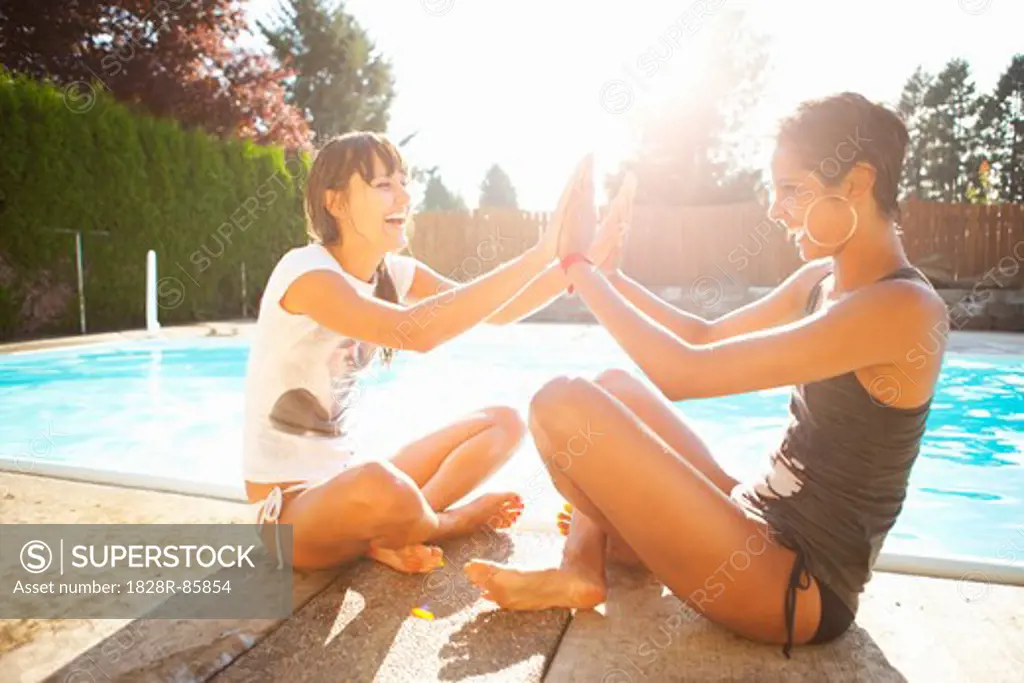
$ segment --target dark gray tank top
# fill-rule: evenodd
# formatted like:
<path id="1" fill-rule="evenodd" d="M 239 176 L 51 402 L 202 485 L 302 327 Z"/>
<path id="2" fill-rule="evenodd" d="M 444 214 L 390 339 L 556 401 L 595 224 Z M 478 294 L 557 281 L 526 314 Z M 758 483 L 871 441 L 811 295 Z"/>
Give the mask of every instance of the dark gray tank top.
<path id="1" fill-rule="evenodd" d="M 906 409 L 884 405 L 870 394 L 852 371 L 832 378 L 799 385 L 793 388 L 789 406 L 791 420 L 780 445 L 771 458 L 771 472 L 751 485 L 740 488 L 738 502 L 770 525 L 784 545 L 803 553 L 808 570 L 839 597 L 856 614 L 859 596 L 871 576 L 872 566 L 904 503 L 911 468 L 917 458 L 932 400 L 917 408 Z M 919 279 L 928 284 L 922 273 L 913 268 L 902 268 L 881 279 Z M 813 312 L 821 295 L 821 281 L 814 287 L 806 311 Z"/>

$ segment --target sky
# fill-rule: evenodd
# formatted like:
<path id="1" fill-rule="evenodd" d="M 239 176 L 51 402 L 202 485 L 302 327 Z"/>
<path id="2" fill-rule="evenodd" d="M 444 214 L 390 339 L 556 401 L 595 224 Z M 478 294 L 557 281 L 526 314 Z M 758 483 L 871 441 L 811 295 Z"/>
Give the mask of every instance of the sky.
<path id="1" fill-rule="evenodd" d="M 968 60 L 979 92 L 990 91 L 1014 54 L 1024 52 L 1024 3 L 1019 0 L 859 0 L 854 3 L 818 0 L 346 0 L 345 5 L 392 64 L 397 94 L 392 106 L 388 133 L 396 140 L 415 131 L 418 136 L 403 149 L 410 164 L 438 168 L 444 182 L 475 208 L 485 171 L 496 162 L 510 175 L 523 210 L 551 211 L 577 160 L 588 151 L 595 151 L 599 175 L 613 170 L 629 152 L 637 116 L 655 108 L 671 93 L 685 87 L 687 75 L 701 68 L 700 34 L 727 7 L 746 7 L 756 27 L 770 39 L 767 88 L 757 107 L 747 113 L 749 134 L 760 153 L 754 163 L 766 164 L 773 122 L 803 100 L 849 89 L 894 106 L 906 80 L 918 65 L 935 74 L 953 57 Z M 250 17 L 266 17 L 278 0 L 249 0 Z"/>

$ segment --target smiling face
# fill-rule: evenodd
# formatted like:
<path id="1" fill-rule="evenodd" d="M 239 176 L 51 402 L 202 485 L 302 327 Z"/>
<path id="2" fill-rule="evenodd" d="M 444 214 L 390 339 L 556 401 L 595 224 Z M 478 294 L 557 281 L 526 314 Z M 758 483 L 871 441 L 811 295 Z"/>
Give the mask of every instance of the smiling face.
<path id="1" fill-rule="evenodd" d="M 341 190 L 329 190 L 328 194 L 335 195 L 327 200 L 333 204 L 332 213 L 341 217 L 342 240 L 356 239 L 365 242 L 367 246 L 385 252 L 399 251 L 408 245 L 406 226 L 410 209 L 410 197 L 406 189 L 406 175 L 402 168 L 395 168 L 389 174 L 387 166 L 380 158 L 374 158 L 373 172 L 368 181 L 357 171 L 352 172 Z"/>
<path id="2" fill-rule="evenodd" d="M 408 245 L 406 229 L 410 211 L 410 197 L 406 189 L 406 168 L 398 151 L 387 139 L 375 133 L 355 132 L 332 139 L 319 153 L 310 172 L 306 195 L 308 231 L 313 238 L 326 245 L 342 243 L 381 254 L 402 249 Z"/>
<path id="3" fill-rule="evenodd" d="M 842 188 L 826 185 L 820 173 L 806 167 L 792 154 L 780 148 L 774 156 L 771 169 L 772 189 L 769 216 L 785 227 L 788 239 L 793 241 L 803 260 L 807 261 L 834 255 L 844 242 L 852 226 L 853 217 Z"/>
<path id="4" fill-rule="evenodd" d="M 806 101 L 781 123 L 771 167 L 772 185 L 770 217 L 784 226 L 805 261 L 836 256 L 850 243 L 883 229 L 899 219 L 898 188 L 908 137 L 905 125 L 897 114 L 855 93 L 845 92 L 824 98 Z"/>

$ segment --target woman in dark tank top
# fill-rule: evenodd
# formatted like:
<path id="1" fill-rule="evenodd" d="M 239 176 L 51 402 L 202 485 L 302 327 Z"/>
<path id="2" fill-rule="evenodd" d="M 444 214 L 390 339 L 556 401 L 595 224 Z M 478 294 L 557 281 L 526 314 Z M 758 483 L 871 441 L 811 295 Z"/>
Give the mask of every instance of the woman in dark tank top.
<path id="1" fill-rule="evenodd" d="M 941 367 L 948 324 L 946 305 L 909 261 L 900 240 L 898 186 L 909 135 L 897 114 L 852 92 L 804 103 L 780 126 L 772 167 L 771 218 L 784 227 L 806 263 L 764 298 L 715 320 L 705 320 L 666 304 L 617 270 L 623 226 L 607 220 L 591 246 L 594 228 L 592 188 L 582 188 L 563 230 L 560 254 L 568 283 L 646 376 L 646 383 L 624 371 L 607 371 L 594 380 L 561 376 L 545 385 L 531 401 L 530 428 L 554 484 L 573 506 L 563 561 L 558 569 L 528 572 L 483 561 L 467 564 L 466 573 L 494 602 L 513 609 L 590 608 L 605 600 L 605 546 L 627 549 L 680 598 L 712 620 L 753 640 L 786 645 L 829 642 L 848 630 L 882 544 L 901 511 Z M 742 483 L 725 472 L 671 403 L 682 400 L 750 392 L 791 385 L 790 423 L 759 477 Z"/>

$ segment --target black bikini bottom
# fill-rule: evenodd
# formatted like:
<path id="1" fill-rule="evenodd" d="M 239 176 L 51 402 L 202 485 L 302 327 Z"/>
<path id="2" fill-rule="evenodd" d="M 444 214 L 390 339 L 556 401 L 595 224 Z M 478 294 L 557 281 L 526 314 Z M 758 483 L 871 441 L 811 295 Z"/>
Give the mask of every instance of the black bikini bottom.
<path id="1" fill-rule="evenodd" d="M 821 611 L 818 629 L 808 644 L 823 644 L 833 641 L 847 631 L 855 619 L 855 615 L 829 587 L 822 582 L 818 581 L 820 595 Z M 807 570 L 803 552 L 797 549 L 793 568 L 785 595 L 785 614 L 787 634 L 787 642 L 783 649 L 784 655 L 789 658 L 793 643 L 793 633 L 797 590 L 806 590 L 810 588 L 811 575 Z"/>

